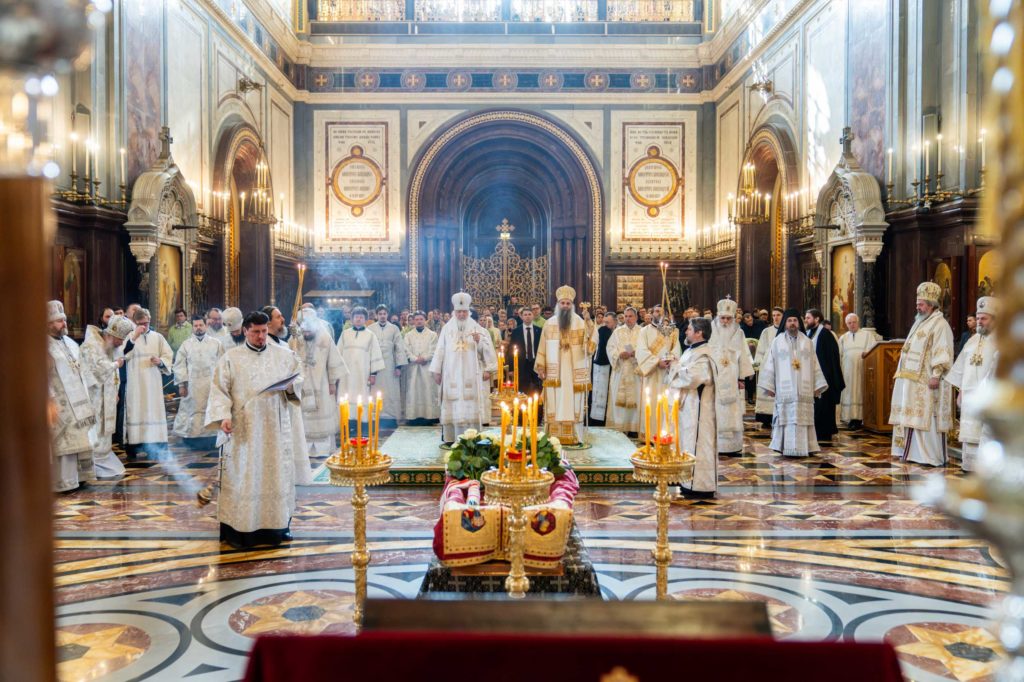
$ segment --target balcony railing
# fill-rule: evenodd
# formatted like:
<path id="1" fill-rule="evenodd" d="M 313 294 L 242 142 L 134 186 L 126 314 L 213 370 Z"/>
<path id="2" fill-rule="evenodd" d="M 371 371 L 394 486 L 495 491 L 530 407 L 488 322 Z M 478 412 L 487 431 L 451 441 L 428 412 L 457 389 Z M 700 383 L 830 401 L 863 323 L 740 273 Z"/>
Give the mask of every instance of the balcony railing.
<path id="1" fill-rule="evenodd" d="M 316 22 L 399 22 L 403 21 L 465 23 L 496 22 L 521 23 L 575 23 L 598 22 L 657 23 L 693 23 L 701 21 L 698 0 L 318 0 Z"/>

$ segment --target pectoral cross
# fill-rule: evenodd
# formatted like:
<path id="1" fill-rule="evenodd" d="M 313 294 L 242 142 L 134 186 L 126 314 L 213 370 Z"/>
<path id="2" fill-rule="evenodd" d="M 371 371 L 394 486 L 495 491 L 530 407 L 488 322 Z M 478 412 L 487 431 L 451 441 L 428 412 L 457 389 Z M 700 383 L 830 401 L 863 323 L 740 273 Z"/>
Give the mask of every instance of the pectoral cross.
<path id="1" fill-rule="evenodd" d="M 978 366 L 982 365 L 983 361 L 983 356 L 979 353 L 974 353 L 970 358 L 970 364 L 973 366 Z"/>
<path id="2" fill-rule="evenodd" d="M 455 352 L 463 352 L 468 350 L 466 339 L 464 334 L 459 334 L 455 346 Z"/>
<path id="3" fill-rule="evenodd" d="M 798 358 L 794 358 L 791 363 L 793 369 L 798 370 L 801 368 L 801 363 L 799 359 Z"/>

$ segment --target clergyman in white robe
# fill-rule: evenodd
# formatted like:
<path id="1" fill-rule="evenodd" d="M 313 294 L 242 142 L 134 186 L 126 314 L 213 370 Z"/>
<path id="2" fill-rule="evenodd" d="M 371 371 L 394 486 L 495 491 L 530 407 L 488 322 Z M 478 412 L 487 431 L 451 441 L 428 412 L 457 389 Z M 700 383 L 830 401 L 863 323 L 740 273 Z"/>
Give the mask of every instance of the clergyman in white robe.
<path id="1" fill-rule="evenodd" d="M 368 396 L 375 393 L 376 375 L 383 370 L 385 366 L 377 336 L 364 326 L 365 315 L 357 315 L 358 309 L 353 313 L 353 326 L 344 330 L 339 336 L 337 345 L 348 372 L 347 381 L 343 381 L 339 391 L 342 396 L 347 396 L 351 403 L 355 403 L 359 396 Z M 367 420 L 367 415 L 364 411 L 363 420 Z M 356 419 L 353 413 L 352 420 Z"/>
<path id="2" fill-rule="evenodd" d="M 387 308 L 378 309 L 383 312 L 384 320 L 370 324 L 369 329 L 378 339 L 385 368 L 378 373 L 374 388 L 375 392 L 381 392 L 383 400 L 382 418 L 398 420 L 402 418 L 402 398 L 400 382 L 401 369 L 407 362 L 405 347 L 400 328 L 386 319 Z"/>
<path id="3" fill-rule="evenodd" d="M 586 442 L 586 398 L 591 386 L 591 359 L 594 349 L 584 320 L 572 310 L 576 295 L 575 290 L 568 286 L 562 286 L 555 292 L 558 300 L 557 313 L 542 327 L 534 368 L 543 383 L 544 426 L 547 434 L 557 437 L 563 444 L 571 445 Z"/>
<path id="4" fill-rule="evenodd" d="M 995 335 L 993 327 L 999 301 L 993 297 L 981 297 L 977 303 L 977 333 L 973 334 L 961 350 L 945 381 L 960 390 L 961 416 L 959 426 L 959 436 L 962 447 L 962 459 L 961 466 L 964 471 L 974 471 L 977 467 L 977 455 L 979 448 L 991 438 L 991 434 L 980 418 L 976 408 L 979 397 L 992 390 L 991 382 L 993 378 L 998 356 Z"/>
<path id="5" fill-rule="evenodd" d="M 438 420 L 440 413 L 439 387 L 430 374 L 430 365 L 435 355 L 438 343 L 438 334 L 425 327 L 425 318 L 418 314 L 414 318 L 415 326 L 404 335 L 404 340 L 408 362 L 404 368 L 405 397 L 404 414 L 406 420 Z"/>
<path id="6" fill-rule="evenodd" d="M 652 313 L 652 324 L 643 327 L 640 332 L 636 349 L 637 366 L 642 379 L 641 384 L 642 398 L 645 403 L 650 398 L 652 406 L 656 404 L 657 396 L 668 388 L 668 373 L 672 363 L 682 355 L 678 329 L 665 325 L 661 306 L 654 306 Z M 639 421 L 640 435 L 645 437 L 646 425 L 641 415 Z"/>
<path id="7" fill-rule="evenodd" d="M 719 375 L 722 389 L 716 394 L 717 404 L 718 444 L 720 454 L 739 455 L 743 449 L 743 419 L 746 407 L 745 390 L 740 384 L 741 380 L 754 375 L 752 359 L 742 330 L 735 319 L 737 304 L 729 298 L 718 302 L 718 315 L 712 322 L 712 333 L 708 343 L 712 349 Z M 732 391 L 727 387 L 736 387 Z"/>
<path id="8" fill-rule="evenodd" d="M 290 338 L 288 344 L 298 357 L 303 377 L 301 408 L 304 431 L 309 455 L 331 455 L 337 448 L 337 437 L 340 431 L 339 400 L 336 387 L 347 382 L 348 371 L 341 353 L 324 328 L 315 310 L 306 307 L 298 313 L 298 329 Z"/>
<path id="9" fill-rule="evenodd" d="M 184 341 L 177 351 L 173 365 L 175 384 L 179 386 L 179 393 L 185 394 L 180 400 L 177 414 L 174 421 L 173 433 L 186 440 L 187 444 L 199 447 L 212 447 L 217 433 L 216 427 L 208 426 L 206 419 L 206 409 L 214 367 L 224 351 L 221 342 L 206 332 L 199 334 L 198 328 L 205 330 L 205 324 L 195 320 L 193 324 L 194 334 Z"/>
<path id="10" fill-rule="evenodd" d="M 167 418 L 163 392 L 164 378 L 172 373 L 173 353 L 169 345 L 162 335 L 148 327 L 149 320 L 148 313 L 145 319 L 146 330 L 132 339 L 132 348 L 125 353 L 127 371 L 125 433 L 128 446 L 151 445 L 165 445 L 168 439 Z M 142 324 L 136 319 L 136 324 Z"/>
<path id="11" fill-rule="evenodd" d="M 49 356 L 49 397 L 55 407 L 55 419 L 52 425 L 53 485 L 54 492 L 68 492 L 76 489 L 82 480 L 94 477 L 90 431 L 95 422 L 95 415 L 88 389 L 87 378 L 81 364 L 78 344 L 66 336 L 66 319 L 63 306 L 59 301 L 48 302 L 49 335 L 47 339 Z"/>
<path id="12" fill-rule="evenodd" d="M 863 356 L 882 339 L 874 330 L 860 329 L 859 318 L 851 312 L 845 320 L 848 330 L 839 338 L 839 346 L 843 376 L 846 386 L 842 393 L 840 405 L 840 421 L 845 422 L 854 427 L 859 426 L 863 419 Z"/>
<path id="13" fill-rule="evenodd" d="M 680 486 L 684 495 L 691 494 L 702 497 L 712 497 L 717 490 L 717 474 L 718 453 L 715 399 L 716 387 L 716 370 L 710 347 L 701 337 L 691 344 L 669 371 L 668 382 L 672 390 L 678 392 L 679 404 L 680 446 L 682 451 L 694 455 L 696 459 L 690 487 Z M 702 318 L 698 324 L 708 322 Z"/>
<path id="14" fill-rule="evenodd" d="M 641 414 L 642 378 L 639 372 L 636 353 L 642 328 L 636 324 L 636 311 L 629 307 L 624 314 L 625 324 L 616 327 L 608 343 L 608 354 L 612 369 L 610 387 L 607 426 L 628 434 L 641 432 Z"/>
<path id="15" fill-rule="evenodd" d="M 125 473 L 125 467 L 112 449 L 112 437 L 116 428 L 119 379 L 119 368 L 123 361 L 121 354 L 117 352 L 123 342 L 134 330 L 134 325 L 124 316 L 114 316 L 108 322 L 108 326 L 103 330 L 91 325 L 87 327 L 85 339 L 81 348 L 82 367 L 89 373 L 90 393 L 97 420 L 90 433 L 93 446 L 93 460 L 96 476 L 102 478 L 119 476 Z"/>
<path id="16" fill-rule="evenodd" d="M 952 424 L 952 390 L 950 385 L 942 381 L 953 364 L 953 334 L 938 305 L 942 290 L 936 283 L 924 282 L 917 289 L 917 316 L 904 344 L 895 375 L 889 422 L 894 426 L 892 454 L 907 461 L 934 466 L 943 466 L 947 459 L 946 434 Z"/>
<path id="17" fill-rule="evenodd" d="M 490 409 L 490 396 L 484 389 L 480 373 L 494 373 L 497 369 L 497 357 L 490 336 L 484 328 L 468 316 L 472 298 L 467 293 L 459 292 L 452 297 L 455 313 L 440 331 L 436 351 L 428 369 L 436 382 L 440 385 L 442 440 L 447 443 L 453 442 L 462 433 L 471 428 L 480 430 L 483 411 Z"/>
<path id="18" fill-rule="evenodd" d="M 231 435 L 217 440 L 223 442 L 221 457 L 220 490 L 217 513 L 221 526 L 221 540 L 240 548 L 266 544 L 277 545 L 290 538 L 290 518 L 295 508 L 296 484 L 309 481 L 310 470 L 302 424 L 295 418 L 299 413 L 289 407 L 301 400 L 302 379 L 298 357 L 287 347 L 270 342 L 260 347 L 244 344 L 226 351 L 215 367 L 207 410 L 207 422 L 223 428 L 223 420 L 230 419 Z M 287 386 L 264 390 L 293 378 Z"/>
<path id="19" fill-rule="evenodd" d="M 772 314 L 773 324 L 763 329 L 760 335 L 753 361 L 754 372 L 759 372 L 772 343 L 780 328 L 783 311 L 773 307 Z M 770 428 L 772 423 L 774 411 L 774 399 L 758 386 L 756 389 L 755 418 L 764 428 Z"/>
<path id="20" fill-rule="evenodd" d="M 816 352 L 812 341 L 798 328 L 799 314 L 796 310 L 787 313 L 787 320 L 792 326 L 776 336 L 762 365 L 758 385 L 775 398 L 771 449 L 788 457 L 804 457 L 820 451 L 814 425 L 814 397 L 824 392 L 828 386 L 817 360 Z"/>

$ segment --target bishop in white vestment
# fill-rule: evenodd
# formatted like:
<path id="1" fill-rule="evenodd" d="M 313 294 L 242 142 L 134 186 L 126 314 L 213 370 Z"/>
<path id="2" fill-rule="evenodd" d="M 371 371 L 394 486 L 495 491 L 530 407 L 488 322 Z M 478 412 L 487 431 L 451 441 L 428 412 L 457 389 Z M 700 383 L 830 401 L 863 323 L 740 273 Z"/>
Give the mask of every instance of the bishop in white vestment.
<path id="1" fill-rule="evenodd" d="M 314 455 L 331 455 L 337 448 L 337 437 L 340 432 L 338 386 L 347 382 L 348 371 L 341 353 L 324 328 L 321 320 L 313 308 L 302 308 L 297 315 L 297 330 L 290 338 L 288 344 L 299 360 L 303 378 L 301 409 L 304 432 L 309 454 Z"/>
<path id="2" fill-rule="evenodd" d="M 451 297 L 455 312 L 441 330 L 435 352 L 428 368 L 436 384 L 440 385 L 442 440 L 450 444 L 461 434 L 471 428 L 479 430 L 482 425 L 484 413 L 490 410 L 490 397 L 481 380 L 489 381 L 490 377 L 497 369 L 497 356 L 489 333 L 468 315 L 472 300 L 468 293 L 460 292 Z"/>
<path id="3" fill-rule="evenodd" d="M 339 391 L 342 396 L 348 396 L 350 402 L 355 403 L 359 396 L 368 396 L 374 393 L 377 374 L 386 368 L 377 336 L 366 328 L 367 312 L 365 308 L 358 307 L 352 310 L 352 326 L 342 331 L 338 339 L 337 345 L 348 371 L 347 381 L 343 382 Z M 364 413 L 364 421 L 369 417 Z"/>
<path id="4" fill-rule="evenodd" d="M 215 367 L 207 410 L 207 422 L 218 426 L 223 433 L 220 478 L 220 494 L 217 511 L 222 540 L 235 547 L 246 548 L 258 545 L 277 545 L 290 539 L 290 518 L 295 508 L 296 484 L 310 481 L 310 469 L 302 425 L 291 405 L 300 403 L 303 380 L 297 355 L 285 346 L 268 342 L 267 315 L 254 311 L 245 320 L 246 343 L 225 352 Z"/>
<path id="5" fill-rule="evenodd" d="M 227 336 L 215 335 L 222 344 L 225 351 L 233 347 L 244 345 L 245 337 L 242 329 L 243 319 L 242 311 L 236 307 L 229 307 L 224 310 L 222 314 L 223 324 L 227 332 Z"/>
<path id="6" fill-rule="evenodd" d="M 842 394 L 840 406 L 840 420 L 847 423 L 852 428 L 861 428 L 863 417 L 863 356 L 880 341 L 881 337 L 875 331 L 861 329 L 859 317 L 853 313 L 846 315 L 845 324 L 848 330 L 839 340 L 842 373 L 846 386 Z"/>
<path id="7" fill-rule="evenodd" d="M 555 292 L 558 302 L 556 315 L 549 319 L 541 331 L 534 368 L 544 387 L 543 396 L 545 431 L 565 444 L 571 445 L 585 442 L 586 398 L 591 386 L 591 357 L 595 349 L 583 319 L 574 312 L 575 290 L 568 286 L 562 286 Z"/>
<path id="8" fill-rule="evenodd" d="M 374 390 L 382 393 L 383 405 L 382 418 L 398 420 L 402 418 L 402 395 L 400 383 L 401 369 L 407 363 L 407 359 L 401 331 L 398 326 L 388 321 L 388 307 L 379 304 L 376 309 L 377 322 L 368 327 L 378 340 L 385 368 L 378 373 Z"/>
<path id="9" fill-rule="evenodd" d="M 710 321 L 702 318 L 692 318 L 686 322 L 685 333 L 687 347 L 678 361 L 674 363 L 668 374 L 668 382 L 671 389 L 678 392 L 679 404 L 678 418 L 680 426 L 682 451 L 693 454 L 696 459 L 691 484 L 680 488 L 685 497 L 712 498 L 717 490 L 717 469 L 718 455 L 715 399 L 717 370 L 705 335 L 712 334 Z"/>
<path id="10" fill-rule="evenodd" d="M 737 303 L 730 298 L 718 301 L 717 316 L 712 322 L 712 333 L 709 341 L 719 374 L 721 390 L 716 394 L 717 404 L 718 441 L 720 454 L 741 455 L 743 448 L 743 419 L 745 411 L 745 390 L 739 383 L 754 373 L 751 355 L 742 330 L 736 321 Z"/>
<path id="11" fill-rule="evenodd" d="M 668 373 L 671 366 L 682 354 L 678 329 L 668 323 L 664 318 L 664 312 L 659 304 L 651 309 L 652 323 L 642 328 L 639 334 L 635 354 L 638 370 L 641 377 L 641 394 L 644 401 L 649 398 L 654 405 L 658 395 L 668 388 Z M 646 428 L 643 419 L 639 418 L 639 432 L 642 437 Z"/>
<path id="12" fill-rule="evenodd" d="M 776 336 L 762 364 L 758 385 L 768 394 L 774 397 L 774 419 L 770 448 L 786 456 L 801 457 L 820 451 L 814 425 L 814 398 L 827 390 L 828 384 L 819 365 L 813 342 L 803 333 L 800 312 L 792 308 L 784 314 L 784 331 Z"/>
<path id="13" fill-rule="evenodd" d="M 219 340 L 209 335 L 203 318 L 195 315 L 192 320 L 193 335 L 184 341 L 176 353 L 173 365 L 175 381 L 181 396 L 172 433 L 184 439 L 186 444 L 195 448 L 208 448 L 213 447 L 217 432 L 216 428 L 207 425 L 206 410 L 214 367 L 224 351 Z"/>
<path id="14" fill-rule="evenodd" d="M 945 381 L 960 390 L 958 401 L 961 407 L 961 415 L 959 427 L 959 436 L 962 446 L 962 470 L 973 471 L 977 468 L 978 448 L 992 437 L 982 422 L 975 407 L 979 397 L 991 389 L 990 381 L 993 377 L 998 356 L 994 331 L 995 318 L 998 313 L 998 299 L 991 297 L 983 297 L 977 300 L 977 333 L 973 334 L 963 347 Z"/>
<path id="15" fill-rule="evenodd" d="M 91 325 L 87 327 L 85 339 L 81 348 L 82 365 L 89 376 L 89 390 L 97 420 L 90 433 L 93 447 L 92 455 L 96 476 L 102 478 L 119 476 L 125 473 L 125 467 L 112 449 L 112 436 L 116 429 L 118 392 L 120 382 L 119 369 L 124 362 L 119 350 L 125 340 L 135 329 L 133 323 L 123 316 L 114 316 L 109 320 L 106 328 L 102 329 Z"/>
<path id="16" fill-rule="evenodd" d="M 53 485 L 55 492 L 71 492 L 80 486 L 80 478 L 93 478 L 91 429 L 95 423 L 95 415 L 89 394 L 87 377 L 81 363 L 78 345 L 67 336 L 66 317 L 62 303 L 58 301 L 50 301 L 47 305 L 48 312 L 49 396 L 55 408 L 55 418 L 52 425 Z"/>
<path id="17" fill-rule="evenodd" d="M 434 357 L 438 343 L 438 334 L 426 328 L 426 315 L 421 311 L 417 311 L 412 316 L 413 328 L 404 335 L 405 350 L 408 361 L 404 368 L 405 399 L 404 414 L 406 420 L 437 420 L 440 414 L 439 393 L 438 386 L 431 376 L 429 367 Z"/>
<path id="18" fill-rule="evenodd" d="M 133 336 L 128 338 L 133 346 L 125 352 L 127 370 L 125 431 L 127 446 L 153 445 L 165 446 L 168 439 L 167 420 L 163 389 L 164 377 L 172 374 L 173 353 L 169 345 L 162 335 L 150 328 L 151 317 L 148 310 L 140 308 L 133 315 L 133 321 L 137 326 Z"/>
<path id="19" fill-rule="evenodd" d="M 782 318 L 784 310 L 775 306 L 771 312 L 772 324 L 763 329 L 760 335 L 753 361 L 754 372 L 759 372 L 774 339 L 782 327 Z M 762 427 L 771 428 L 774 412 L 774 398 L 770 396 L 758 386 L 756 387 L 755 418 Z"/>
<path id="20" fill-rule="evenodd" d="M 608 342 L 608 354 L 612 369 L 610 385 L 607 426 L 629 434 L 640 433 L 642 380 L 637 364 L 636 354 L 642 329 L 637 323 L 637 311 L 629 306 L 624 312 L 624 324 L 615 328 Z"/>
<path id="21" fill-rule="evenodd" d="M 934 466 L 943 466 L 947 461 L 946 434 L 951 426 L 952 414 L 952 398 L 950 385 L 942 381 L 953 364 L 953 334 L 939 307 L 940 285 L 927 281 L 917 288 L 916 318 L 903 347 L 895 376 L 889 422 L 894 426 L 892 454 L 908 461 Z"/>

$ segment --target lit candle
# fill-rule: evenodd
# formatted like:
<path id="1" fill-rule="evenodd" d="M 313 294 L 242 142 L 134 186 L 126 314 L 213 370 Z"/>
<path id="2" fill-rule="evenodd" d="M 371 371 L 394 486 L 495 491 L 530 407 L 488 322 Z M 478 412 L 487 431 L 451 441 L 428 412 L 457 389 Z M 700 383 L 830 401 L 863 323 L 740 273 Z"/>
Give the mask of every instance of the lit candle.
<path id="1" fill-rule="evenodd" d="M 285 214 L 284 208 L 285 206 L 285 197 L 284 193 L 279 193 L 279 216 L 283 221 Z"/>
<path id="2" fill-rule="evenodd" d="M 651 417 L 651 411 L 649 389 L 645 393 L 645 452 L 649 454 L 650 449 Z"/>
<path id="3" fill-rule="evenodd" d="M 531 454 L 533 470 L 535 474 L 539 474 L 537 461 L 538 423 L 538 414 L 536 397 L 530 401 L 531 411 Z"/>
<path id="4" fill-rule="evenodd" d="M 503 372 L 506 359 L 505 350 L 501 350 L 498 366 L 498 388 L 499 394 L 503 388 L 504 384 L 504 372 Z"/>
<path id="5" fill-rule="evenodd" d="M 91 158 L 90 151 L 92 143 L 91 138 L 86 140 L 84 145 L 85 153 L 85 177 L 88 178 L 90 177 L 90 160 Z"/>
<path id="6" fill-rule="evenodd" d="M 937 172 L 937 176 L 942 174 L 942 134 L 937 134 L 936 139 Z"/>
<path id="7" fill-rule="evenodd" d="M 681 436 L 679 430 L 679 397 L 677 393 L 673 400 L 672 410 L 675 436 L 675 449 L 677 456 L 680 454 L 680 444 Z"/>
<path id="8" fill-rule="evenodd" d="M 888 147 L 887 152 L 887 182 L 892 184 L 893 180 L 893 149 Z"/>
<path id="9" fill-rule="evenodd" d="M 664 416 L 664 397 L 658 394 L 657 399 L 655 414 L 654 433 L 657 434 L 662 429 L 662 420 Z"/>
<path id="10" fill-rule="evenodd" d="M 523 438 L 523 448 L 520 449 L 521 456 L 519 469 L 521 475 L 525 475 L 526 471 L 526 451 L 525 453 L 528 438 L 527 425 L 528 418 L 527 409 L 527 405 L 524 403 L 520 405 L 520 410 L 522 414 Z"/>
<path id="11" fill-rule="evenodd" d="M 925 140 L 923 144 L 924 156 L 924 176 L 926 179 L 930 177 L 930 140 Z"/>
<path id="12" fill-rule="evenodd" d="M 986 167 L 986 129 L 982 128 L 980 132 L 980 136 L 978 141 L 980 148 L 980 166 L 982 171 L 984 171 Z"/>
<path id="13" fill-rule="evenodd" d="M 376 423 L 374 431 L 374 443 L 372 452 L 376 453 L 379 448 L 380 414 L 381 416 L 383 405 L 382 392 L 378 391 L 377 396 L 375 416 L 376 418 Z"/>
<path id="14" fill-rule="evenodd" d="M 241 221 L 244 221 L 245 215 L 245 210 L 246 192 L 240 192 L 240 200 L 239 204 L 240 208 L 240 215 L 239 217 Z"/>
<path id="15" fill-rule="evenodd" d="M 361 394 L 357 399 L 356 440 L 357 446 L 361 440 L 361 425 L 363 410 L 363 398 Z"/>
<path id="16" fill-rule="evenodd" d="M 120 166 L 120 178 L 121 184 L 127 184 L 126 165 L 126 152 L 125 148 L 119 148 Z"/>
<path id="17" fill-rule="evenodd" d="M 500 433 L 499 456 L 499 472 L 504 472 L 506 464 L 505 458 L 506 456 L 506 437 L 508 426 L 508 406 L 503 402 L 501 405 L 501 424 Z"/>
<path id="18" fill-rule="evenodd" d="M 764 203 L 764 213 L 766 219 L 770 218 L 770 209 L 771 195 L 766 193 Z"/>
<path id="19" fill-rule="evenodd" d="M 518 369 L 519 365 L 518 356 L 518 347 L 515 346 L 513 356 L 514 354 L 513 380 L 514 390 L 517 395 L 519 391 L 519 374 Z"/>
<path id="20" fill-rule="evenodd" d="M 519 401 L 517 397 L 513 402 L 512 415 L 512 431 L 511 446 L 513 450 L 517 450 L 517 442 L 516 438 L 517 434 L 517 428 L 519 413 Z"/>
<path id="21" fill-rule="evenodd" d="M 72 154 L 72 173 L 77 174 L 77 155 L 78 137 L 77 133 L 73 132 L 70 135 Z"/>

